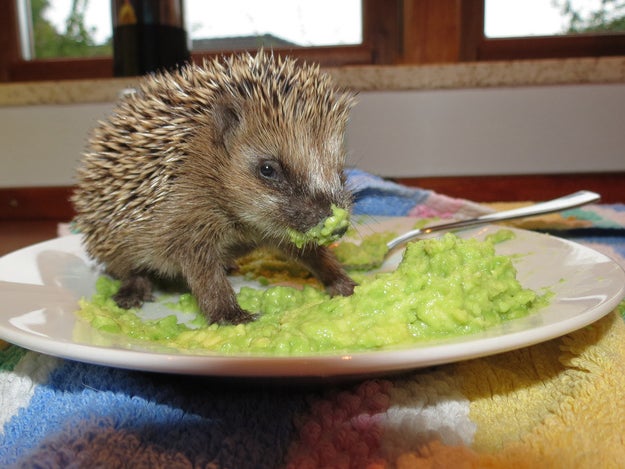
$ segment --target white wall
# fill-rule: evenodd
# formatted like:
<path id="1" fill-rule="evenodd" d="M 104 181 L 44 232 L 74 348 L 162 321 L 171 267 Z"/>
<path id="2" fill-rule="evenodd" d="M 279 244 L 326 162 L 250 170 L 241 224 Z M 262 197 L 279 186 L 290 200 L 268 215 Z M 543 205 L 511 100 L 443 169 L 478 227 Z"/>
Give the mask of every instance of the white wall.
<path id="1" fill-rule="evenodd" d="M 373 92 L 360 95 L 360 103 L 353 115 L 348 137 L 352 164 L 386 176 L 420 176 L 494 174 L 548 173 L 625 170 L 625 84 L 518 88 L 500 88 L 414 92 Z"/>
<path id="2" fill-rule="evenodd" d="M 353 111 L 347 137 L 350 164 L 383 176 L 416 176 L 625 171 L 625 84 L 545 87 L 410 91 L 364 92 L 359 95 L 359 103 Z M 111 110 L 111 104 L 0 107 L 0 187 L 63 185 L 72 185 L 74 171 L 91 127 Z"/>
<path id="3" fill-rule="evenodd" d="M 98 120 L 104 118 L 112 108 L 112 104 L 90 104 L 88 105 L 62 105 L 11 107 L 0 107 L 0 187 L 40 186 L 73 185 L 73 175 L 91 128 L 95 126 Z"/>

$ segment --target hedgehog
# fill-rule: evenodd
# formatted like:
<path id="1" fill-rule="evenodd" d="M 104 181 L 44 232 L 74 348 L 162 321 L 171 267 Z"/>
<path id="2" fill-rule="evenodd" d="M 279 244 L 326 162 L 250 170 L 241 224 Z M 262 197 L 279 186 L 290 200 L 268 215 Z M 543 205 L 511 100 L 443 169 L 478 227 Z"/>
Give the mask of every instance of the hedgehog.
<path id="1" fill-rule="evenodd" d="M 189 64 L 175 71 L 166 71 L 141 78 L 135 90 L 120 99 L 110 116 L 93 129 L 76 174 L 77 184 L 72 200 L 76 214 L 75 221 L 87 253 L 104 267 L 107 274 L 120 280 L 120 287 L 113 300 L 124 309 L 139 307 L 152 299 L 156 282 L 182 280 L 197 300 L 200 309 L 209 322 L 237 324 L 253 320 L 255 315 L 239 306 L 227 275 L 237 258 L 259 247 L 277 249 L 302 264 L 319 279 L 331 295 L 351 295 L 355 285 L 327 246 L 308 241 L 299 247 L 287 236 L 290 231 L 304 233 L 329 218 L 334 207 L 349 211 L 353 198 L 346 186 L 344 136 L 348 119 L 355 100 L 354 93 L 336 86 L 328 75 L 321 72 L 318 66 L 260 51 L 255 54 L 241 54 L 204 61 L 202 65 Z M 339 238 L 347 229 L 341 226 L 335 234 Z"/>

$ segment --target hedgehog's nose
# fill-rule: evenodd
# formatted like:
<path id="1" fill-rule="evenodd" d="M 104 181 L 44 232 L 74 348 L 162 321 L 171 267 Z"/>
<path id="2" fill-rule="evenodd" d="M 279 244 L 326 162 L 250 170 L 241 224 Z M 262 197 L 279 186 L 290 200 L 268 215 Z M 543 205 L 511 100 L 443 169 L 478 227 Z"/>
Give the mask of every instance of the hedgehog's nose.
<path id="1" fill-rule="evenodd" d="M 336 229 L 332 232 L 333 237 L 339 238 L 341 237 L 347 232 L 348 228 L 347 226 L 343 226 Z"/>

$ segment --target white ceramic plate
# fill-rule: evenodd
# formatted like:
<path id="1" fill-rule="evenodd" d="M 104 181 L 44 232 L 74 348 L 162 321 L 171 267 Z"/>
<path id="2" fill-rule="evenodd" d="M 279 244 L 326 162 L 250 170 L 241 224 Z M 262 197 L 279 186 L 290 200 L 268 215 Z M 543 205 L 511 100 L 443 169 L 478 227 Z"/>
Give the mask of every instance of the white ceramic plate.
<path id="1" fill-rule="evenodd" d="M 117 341 L 99 333 L 76 318 L 77 299 L 91 296 L 99 272 L 82 249 L 79 235 L 69 236 L 31 246 L 0 258 L 0 338 L 29 349 L 52 355 L 84 362 L 140 370 L 197 375 L 259 378 L 294 377 L 306 378 L 359 376 L 386 373 L 469 359 L 519 348 L 560 336 L 590 324 L 613 310 L 625 294 L 625 272 L 611 259 L 587 247 L 552 236 L 516 229 L 516 238 L 497 245 L 497 252 L 514 256 L 519 280 L 523 286 L 537 290 L 547 287 L 555 294 L 549 306 L 525 318 L 507 322 L 478 334 L 422 343 L 409 348 L 369 352 L 287 357 L 255 356 L 227 356 L 207 353 L 194 355 L 137 344 L 130 344 L 122 337 Z M 360 228 L 361 233 L 372 231 L 400 231 L 413 227 L 415 219 L 399 218 L 377 219 L 373 221 L 369 218 L 368 224 Z M 460 236 L 481 238 L 500 229 L 494 225 L 460 232 Z M 395 268 L 401 256 L 401 251 L 392 255 L 385 264 L 384 269 Z M 148 306 L 145 316 L 159 316 L 164 312 Z M 235 289 L 241 283 L 234 279 Z"/>

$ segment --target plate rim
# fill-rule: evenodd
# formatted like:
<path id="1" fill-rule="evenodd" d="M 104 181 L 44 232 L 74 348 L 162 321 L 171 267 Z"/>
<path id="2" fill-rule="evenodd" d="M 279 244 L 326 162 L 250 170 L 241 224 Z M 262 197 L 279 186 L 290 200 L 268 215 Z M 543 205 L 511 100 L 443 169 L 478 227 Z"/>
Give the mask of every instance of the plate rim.
<path id="1" fill-rule="evenodd" d="M 492 336 L 486 331 L 464 336 L 457 336 L 444 340 L 429 341 L 413 346 L 370 351 L 328 353 L 286 356 L 205 354 L 171 353 L 149 350 L 140 350 L 101 346 L 55 339 L 48 336 L 39 336 L 14 326 L 7 327 L 6 323 L 14 316 L 7 318 L 0 312 L 0 338 L 8 342 L 33 351 L 71 360 L 97 365 L 111 366 L 127 369 L 177 374 L 243 378 L 326 377 L 344 377 L 393 373 L 477 358 L 501 353 L 533 345 L 562 336 L 591 324 L 612 312 L 625 295 L 625 270 L 609 256 L 574 241 L 533 231 L 497 225 L 484 225 L 488 228 L 509 229 L 531 236 L 550 236 L 559 243 L 564 243 L 591 253 L 614 267 L 622 282 L 618 292 L 603 302 L 563 321 L 533 329 L 532 339 L 527 338 L 528 330 L 514 331 Z M 0 257 L 0 265 L 12 256 L 20 255 L 58 244 L 67 244 L 76 250 L 84 253 L 80 235 L 73 234 L 37 243 L 17 250 Z M 467 344 L 471 344 L 471 352 L 461 351 Z M 411 217 L 383 217 L 392 219 L 409 218 L 414 221 Z"/>

